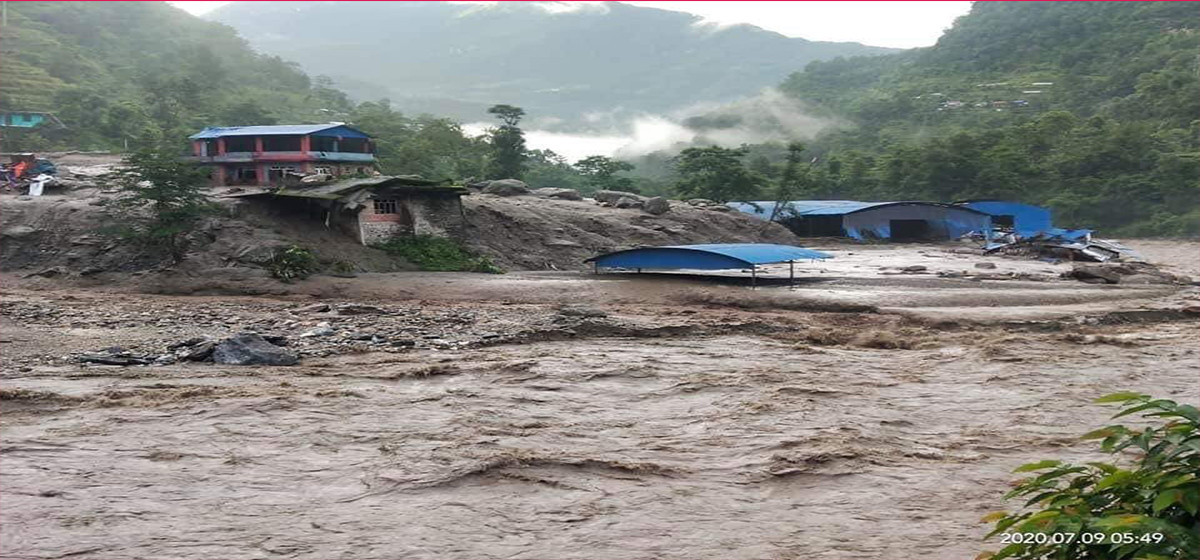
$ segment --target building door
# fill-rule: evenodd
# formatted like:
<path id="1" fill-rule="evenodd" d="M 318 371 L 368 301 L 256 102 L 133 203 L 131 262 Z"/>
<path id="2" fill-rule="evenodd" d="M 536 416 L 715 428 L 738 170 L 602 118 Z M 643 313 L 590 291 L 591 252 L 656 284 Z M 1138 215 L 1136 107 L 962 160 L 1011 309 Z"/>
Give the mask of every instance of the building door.
<path id="1" fill-rule="evenodd" d="M 898 220 L 890 220 L 891 241 L 920 241 L 932 239 L 932 228 L 927 220 L 907 219 L 902 219 Z"/>

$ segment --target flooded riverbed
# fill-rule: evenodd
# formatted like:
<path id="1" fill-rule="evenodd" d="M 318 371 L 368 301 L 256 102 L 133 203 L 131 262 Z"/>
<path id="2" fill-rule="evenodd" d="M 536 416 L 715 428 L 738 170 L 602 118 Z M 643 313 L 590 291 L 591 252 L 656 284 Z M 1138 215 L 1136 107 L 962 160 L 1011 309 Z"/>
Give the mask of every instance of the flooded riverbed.
<path id="1" fill-rule="evenodd" d="M 440 276 L 478 289 L 451 288 L 439 298 L 416 277 L 405 286 L 423 299 L 365 299 L 388 313 L 372 320 L 305 315 L 297 299 L 190 297 L 16 291 L 4 296 L 3 480 L 4 522 L 0 529 L 5 558 L 898 558 L 970 558 L 986 547 L 979 517 L 1007 505 L 1001 500 L 1017 464 L 1045 458 L 1083 459 L 1091 452 L 1076 436 L 1104 423 L 1112 410 L 1089 401 L 1119 389 L 1193 400 L 1198 349 L 1194 316 L 1177 310 L 1196 301 L 1192 289 L 1081 301 L 1098 309 L 1147 309 L 1153 301 L 1169 312 L 1111 321 L 1104 313 L 1036 322 L 951 321 L 883 312 L 824 312 L 759 304 L 772 298 L 816 296 L 727 285 L 661 284 L 659 294 L 640 301 L 615 298 L 631 280 L 547 278 L 544 285 L 585 286 L 514 292 L 513 301 L 484 295 L 543 282 L 536 276 L 495 277 Z M 60 358 L 105 345 L 148 348 L 190 335 L 201 317 L 213 335 L 264 325 L 282 328 L 308 355 L 295 367 L 242 367 L 195 363 L 135 367 L 83 366 Z M 310 343 L 294 335 L 322 320 L 340 331 L 415 329 L 413 347 L 366 343 Z M 1045 290 L 1079 291 L 1093 288 L 1060 280 Z M 563 304 L 582 304 L 588 312 L 564 311 Z"/>

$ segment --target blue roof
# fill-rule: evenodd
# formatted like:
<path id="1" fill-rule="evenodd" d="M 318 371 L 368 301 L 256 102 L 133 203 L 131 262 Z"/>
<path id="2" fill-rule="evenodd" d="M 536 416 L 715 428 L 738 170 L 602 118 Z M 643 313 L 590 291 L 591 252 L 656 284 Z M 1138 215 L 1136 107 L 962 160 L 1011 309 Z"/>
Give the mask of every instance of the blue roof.
<path id="1" fill-rule="evenodd" d="M 876 207 L 892 205 L 913 204 L 943 206 L 935 203 L 908 201 L 880 202 L 871 202 L 844 200 L 805 200 L 786 202 L 784 211 L 790 216 L 823 215 L 844 215 Z M 773 201 L 754 201 L 750 202 L 732 202 L 727 205 L 739 211 L 765 218 L 771 215 L 777 203 Z"/>
<path id="2" fill-rule="evenodd" d="M 822 252 L 795 246 L 774 244 L 743 243 L 739 244 L 707 244 L 649 247 L 613 252 L 588 259 L 584 262 L 595 262 L 598 267 L 618 268 L 675 269 L 692 269 L 715 270 L 753 267 L 757 265 L 793 261 L 832 258 L 832 256 Z"/>
<path id="3" fill-rule="evenodd" d="M 339 136 L 353 138 L 370 138 L 367 134 L 342 124 L 327 124 L 279 125 L 228 127 L 207 127 L 202 131 L 189 137 L 191 139 L 204 139 L 237 136 L 295 135 L 307 135 L 314 134 L 324 136 Z"/>
<path id="4" fill-rule="evenodd" d="M 957 204 L 995 216 L 1011 216 L 1013 221 L 1012 226 L 1015 232 L 1024 236 L 1028 236 L 1043 232 L 1048 232 L 1053 228 L 1050 209 L 1034 205 L 1009 201 L 984 199 L 960 201 Z"/>

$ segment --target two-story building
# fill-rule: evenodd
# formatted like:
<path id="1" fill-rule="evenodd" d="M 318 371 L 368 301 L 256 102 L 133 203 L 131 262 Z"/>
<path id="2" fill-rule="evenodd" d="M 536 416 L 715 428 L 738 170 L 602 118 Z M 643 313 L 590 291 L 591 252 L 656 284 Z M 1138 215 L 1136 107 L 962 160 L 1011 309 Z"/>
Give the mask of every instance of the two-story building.
<path id="1" fill-rule="evenodd" d="M 288 173 L 312 174 L 317 173 L 335 176 L 376 173 L 375 147 L 369 135 L 340 123 L 329 124 L 226 127 L 209 127 L 189 137 L 193 143 L 193 159 L 201 164 L 213 166 L 213 186 L 240 185 L 281 185 Z"/>

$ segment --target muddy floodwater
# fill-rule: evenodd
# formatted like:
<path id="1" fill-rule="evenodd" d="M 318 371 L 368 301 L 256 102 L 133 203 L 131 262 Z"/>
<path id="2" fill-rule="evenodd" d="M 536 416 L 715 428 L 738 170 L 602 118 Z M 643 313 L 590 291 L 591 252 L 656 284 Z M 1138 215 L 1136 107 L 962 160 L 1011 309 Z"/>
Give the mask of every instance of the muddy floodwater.
<path id="1" fill-rule="evenodd" d="M 791 289 L 689 278 L 517 273 L 501 276 L 411 273 L 321 280 L 320 299 L 303 293 L 266 297 L 148 295 L 97 290 L 9 289 L 0 301 L 3 355 L 0 553 L 6 558 L 879 558 L 971 558 L 987 547 L 981 516 L 1001 508 L 1015 465 L 1046 458 L 1086 460 L 1096 455 L 1076 437 L 1105 423 L 1112 409 L 1089 401 L 1125 389 L 1194 402 L 1200 350 L 1194 285 L 1096 286 L 1057 277 L 1062 266 L 989 256 L 1011 279 L 940 277 L 988 258 L 910 252 L 911 259 L 929 258 L 927 274 L 901 274 L 849 258 Z M 246 330 L 285 337 L 302 362 L 287 368 L 184 362 L 139 366 L 80 364 L 77 356 L 115 345 L 138 355 L 161 353 L 173 342 L 200 335 L 219 337 Z M 1195 243 L 1161 244 L 1147 250 L 1178 274 L 1194 273 Z M 310 335 L 323 322 L 333 334 Z"/>

